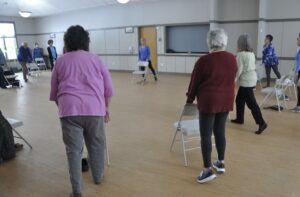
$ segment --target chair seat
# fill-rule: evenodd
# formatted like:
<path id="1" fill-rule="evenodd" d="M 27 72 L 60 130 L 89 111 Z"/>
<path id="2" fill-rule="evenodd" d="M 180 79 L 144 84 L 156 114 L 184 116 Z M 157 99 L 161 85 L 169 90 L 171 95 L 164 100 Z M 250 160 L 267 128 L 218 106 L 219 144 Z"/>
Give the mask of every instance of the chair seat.
<path id="1" fill-rule="evenodd" d="M 8 121 L 13 128 L 17 128 L 18 127 L 23 126 L 23 122 L 22 121 L 10 118 L 7 118 Z"/>
<path id="2" fill-rule="evenodd" d="M 199 119 L 194 119 L 192 120 L 182 120 L 181 123 L 181 132 L 183 132 L 183 135 L 187 136 L 191 135 L 200 134 L 199 123 Z M 175 128 L 179 127 L 178 126 L 178 122 L 175 122 L 174 125 Z"/>
<path id="3" fill-rule="evenodd" d="M 138 74 L 139 75 L 146 74 L 146 71 L 135 71 L 131 74 Z"/>
<path id="4" fill-rule="evenodd" d="M 5 78 L 8 79 L 14 79 L 18 76 L 16 75 L 5 75 Z"/>
<path id="5" fill-rule="evenodd" d="M 266 87 L 268 88 L 264 88 L 260 91 L 265 94 L 273 93 L 274 91 L 274 93 L 277 92 L 277 94 L 283 94 L 283 90 L 278 88 L 270 87 Z"/>

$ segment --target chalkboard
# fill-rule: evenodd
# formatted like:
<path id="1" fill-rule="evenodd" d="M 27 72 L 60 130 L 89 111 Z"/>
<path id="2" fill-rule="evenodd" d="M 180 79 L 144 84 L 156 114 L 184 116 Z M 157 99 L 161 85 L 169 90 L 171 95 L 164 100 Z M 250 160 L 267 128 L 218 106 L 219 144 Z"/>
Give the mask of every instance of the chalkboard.
<path id="1" fill-rule="evenodd" d="M 206 40 L 208 31 L 209 31 L 209 26 L 208 24 L 206 25 L 191 25 L 171 26 L 167 26 L 166 29 L 166 52 L 169 53 L 208 53 L 208 49 Z"/>

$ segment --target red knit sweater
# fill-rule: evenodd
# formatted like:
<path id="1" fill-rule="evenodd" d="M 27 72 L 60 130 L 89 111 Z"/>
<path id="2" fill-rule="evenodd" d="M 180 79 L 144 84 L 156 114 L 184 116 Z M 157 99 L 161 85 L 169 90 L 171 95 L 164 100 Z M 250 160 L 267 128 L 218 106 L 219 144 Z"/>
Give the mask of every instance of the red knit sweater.
<path id="1" fill-rule="evenodd" d="M 197 105 L 200 112 L 209 113 L 229 112 L 233 110 L 234 97 L 234 93 L 235 79 L 237 71 L 237 64 L 236 59 L 234 55 L 228 52 L 224 51 L 219 51 L 221 52 L 216 52 L 200 57 L 196 63 L 193 70 L 187 94 L 187 103 L 192 103 L 197 95 Z"/>

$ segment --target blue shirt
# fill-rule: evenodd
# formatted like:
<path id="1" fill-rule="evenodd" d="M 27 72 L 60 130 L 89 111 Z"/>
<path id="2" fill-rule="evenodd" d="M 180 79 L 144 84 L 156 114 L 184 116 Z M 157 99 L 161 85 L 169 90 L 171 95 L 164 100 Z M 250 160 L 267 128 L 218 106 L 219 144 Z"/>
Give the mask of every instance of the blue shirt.
<path id="1" fill-rule="evenodd" d="M 298 48 L 295 59 L 296 59 L 295 72 L 300 72 L 300 48 Z"/>
<path id="2" fill-rule="evenodd" d="M 41 48 L 34 48 L 33 51 L 32 55 L 34 60 L 37 58 L 43 58 L 44 57 L 43 52 Z"/>
<path id="3" fill-rule="evenodd" d="M 30 49 L 28 48 L 23 47 L 25 46 L 21 46 L 19 49 L 17 60 L 18 58 L 18 61 L 23 62 L 32 62 L 32 58 L 31 56 Z"/>
<path id="4" fill-rule="evenodd" d="M 150 50 L 149 46 L 142 46 L 144 47 L 140 47 L 139 50 L 139 61 L 146 61 L 150 60 Z"/>
<path id="5" fill-rule="evenodd" d="M 266 66 L 278 65 L 279 63 L 278 58 L 275 52 L 275 50 L 272 44 L 268 44 L 270 45 L 265 45 L 262 54 L 263 52 L 262 63 Z"/>
<path id="6" fill-rule="evenodd" d="M 50 47 L 51 52 L 53 59 L 57 59 L 57 56 L 55 47 L 51 46 L 53 47 Z"/>

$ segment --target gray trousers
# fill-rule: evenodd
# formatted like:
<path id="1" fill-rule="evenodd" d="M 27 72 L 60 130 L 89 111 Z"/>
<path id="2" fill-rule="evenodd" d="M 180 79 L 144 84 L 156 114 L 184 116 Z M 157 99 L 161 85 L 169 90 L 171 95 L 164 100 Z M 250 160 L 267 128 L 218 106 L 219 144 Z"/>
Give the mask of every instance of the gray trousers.
<path id="1" fill-rule="evenodd" d="M 81 168 L 82 170 L 81 158 L 82 160 L 83 140 L 85 142 L 89 156 L 89 162 L 91 169 L 93 179 L 95 183 L 99 183 L 103 179 L 104 173 L 104 166 L 105 146 L 106 140 L 104 126 L 104 118 L 99 116 L 71 116 L 69 117 L 64 117 L 60 119 L 63 135 L 63 140 L 65 145 L 68 161 L 70 179 L 72 186 L 73 193 L 81 193 L 83 189 L 82 175 Z"/>

